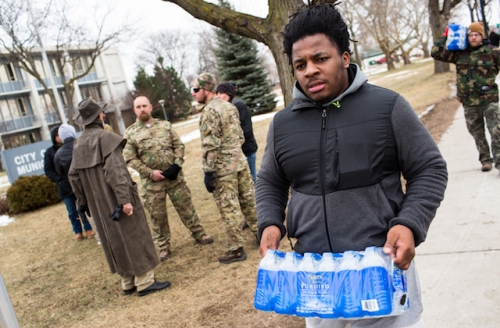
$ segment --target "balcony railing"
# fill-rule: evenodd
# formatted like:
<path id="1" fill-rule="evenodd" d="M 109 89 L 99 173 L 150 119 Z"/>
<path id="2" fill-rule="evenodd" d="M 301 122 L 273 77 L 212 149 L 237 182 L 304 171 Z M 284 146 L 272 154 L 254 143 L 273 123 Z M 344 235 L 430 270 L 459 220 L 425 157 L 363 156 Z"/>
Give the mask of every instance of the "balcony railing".
<path id="1" fill-rule="evenodd" d="M 13 132 L 17 130 L 24 130 L 24 129 L 39 125 L 40 123 L 36 115 L 29 115 L 18 118 L 17 118 L 5 121 L 0 121 L 0 133 Z"/>
<path id="2" fill-rule="evenodd" d="M 10 81 L 8 82 L 4 82 L 0 83 L 0 94 L 5 93 L 9 93 L 24 90 L 28 88 L 24 81 Z"/>
<path id="3" fill-rule="evenodd" d="M 79 79 L 78 78 L 78 83 L 84 83 L 88 82 L 97 81 L 98 80 L 97 73 L 95 72 L 89 72 L 88 74 L 83 77 Z"/>
<path id="4" fill-rule="evenodd" d="M 54 79 L 56 86 L 61 86 L 62 84 L 62 80 L 60 76 L 54 76 Z M 37 88 L 38 89 L 43 88 L 43 87 L 39 81 L 35 79 L 35 84 Z M 51 87 L 51 84 L 49 79 L 47 78 L 43 78 L 43 79 L 45 83 L 48 87 Z"/>

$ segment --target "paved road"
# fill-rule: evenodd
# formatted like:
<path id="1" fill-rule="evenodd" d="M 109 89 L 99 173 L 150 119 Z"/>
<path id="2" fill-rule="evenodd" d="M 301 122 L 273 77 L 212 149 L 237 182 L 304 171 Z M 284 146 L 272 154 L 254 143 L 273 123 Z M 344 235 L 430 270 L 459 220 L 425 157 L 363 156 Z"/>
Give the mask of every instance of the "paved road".
<path id="1" fill-rule="evenodd" d="M 415 259 L 420 275 L 424 304 L 424 319 L 427 328 L 464 327 L 500 327 L 499 317 L 500 313 L 500 218 L 498 207 L 499 202 L 500 180 L 499 171 L 494 169 L 486 173 L 480 171 L 480 164 L 474 142 L 466 130 L 463 109 L 460 107 L 450 128 L 443 137 L 439 145 L 448 166 L 449 180 L 445 198 L 432 224 L 426 241 L 417 248 L 417 255 Z"/>

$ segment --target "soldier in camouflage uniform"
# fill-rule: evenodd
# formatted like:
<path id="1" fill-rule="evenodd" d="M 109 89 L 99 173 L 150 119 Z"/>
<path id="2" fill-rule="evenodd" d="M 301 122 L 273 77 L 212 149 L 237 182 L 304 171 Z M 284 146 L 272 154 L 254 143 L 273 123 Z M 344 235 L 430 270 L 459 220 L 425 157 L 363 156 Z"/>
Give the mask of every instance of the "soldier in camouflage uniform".
<path id="1" fill-rule="evenodd" d="M 252 231 L 256 235 L 257 229 L 256 225 L 257 219 L 254 192 L 254 185 L 246 159 L 241 147 L 244 141 L 243 132 L 240 125 L 238 110 L 235 106 L 215 97 L 217 83 L 214 77 L 207 73 L 203 73 L 194 80 L 192 94 L 198 102 L 205 105 L 202 109 L 200 120 L 200 129 L 203 153 L 203 168 L 205 175 L 204 181 L 208 191 L 213 194 L 225 226 L 228 251 L 219 258 L 219 262 L 226 264 L 236 261 L 242 261 L 246 259 L 246 255 L 243 249 L 244 239 L 241 227 L 242 220 L 246 220 Z"/>
<path id="2" fill-rule="evenodd" d="M 184 145 L 177 134 L 173 129 L 170 122 L 157 120 L 151 117 L 152 106 L 148 98 L 141 96 L 134 99 L 134 111 L 137 117 L 136 122 L 127 128 L 124 134 L 127 141 L 124 151 L 124 156 L 128 166 L 140 173 L 144 204 L 150 215 L 153 228 L 153 238 L 160 250 L 160 259 L 164 260 L 170 255 L 170 234 L 166 206 L 166 195 L 168 194 L 182 222 L 190 231 L 197 244 L 210 244 L 214 240 L 205 233 L 192 203 L 190 191 L 186 183 L 181 169 L 184 161 Z"/>
<path id="3" fill-rule="evenodd" d="M 486 36 L 482 23 L 476 22 L 470 25 L 468 29 L 468 48 L 462 51 L 450 51 L 446 49 L 447 31 L 444 36 L 437 39 L 432 49 L 431 55 L 435 59 L 456 64 L 457 80 L 457 95 L 464 108 L 465 117 L 468 130 L 474 139 L 479 153 L 479 159 L 482 164 L 482 171 L 491 171 L 493 161 L 496 168 L 500 170 L 500 112 L 498 104 L 498 88 L 495 83 L 495 79 L 499 72 L 500 66 L 500 48 L 482 43 Z M 485 118 L 491 138 L 491 147 L 493 159 L 490 154 L 490 148 L 485 136 L 484 125 Z"/>

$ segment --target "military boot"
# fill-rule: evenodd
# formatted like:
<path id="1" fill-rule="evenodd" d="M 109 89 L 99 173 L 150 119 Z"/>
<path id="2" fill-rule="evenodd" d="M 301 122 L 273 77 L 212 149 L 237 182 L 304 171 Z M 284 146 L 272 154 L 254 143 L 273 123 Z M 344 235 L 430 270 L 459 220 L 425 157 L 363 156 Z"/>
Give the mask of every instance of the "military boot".
<path id="1" fill-rule="evenodd" d="M 236 261 L 242 261 L 246 260 L 246 255 L 242 247 L 239 248 L 233 251 L 229 251 L 227 252 L 223 255 L 218 258 L 219 262 L 224 264 L 228 264 L 232 263 Z"/>

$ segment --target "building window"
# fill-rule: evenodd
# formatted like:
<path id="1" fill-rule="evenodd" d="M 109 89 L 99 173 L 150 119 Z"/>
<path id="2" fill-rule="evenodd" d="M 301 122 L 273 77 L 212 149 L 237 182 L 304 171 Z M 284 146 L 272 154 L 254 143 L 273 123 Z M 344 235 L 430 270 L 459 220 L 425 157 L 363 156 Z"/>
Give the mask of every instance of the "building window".
<path id="1" fill-rule="evenodd" d="M 8 135 L 2 135 L 2 141 L 5 150 L 9 149 L 41 141 L 40 133 L 38 129 L 37 130 L 21 132 L 22 133 L 16 133 Z"/>
<path id="2" fill-rule="evenodd" d="M 12 64 L 13 63 L 6 63 L 5 66 L 8 77 L 10 81 L 17 81 L 17 76 L 16 78 L 15 70 Z"/>
<path id="3" fill-rule="evenodd" d="M 82 62 L 82 58 L 80 57 L 76 59 L 75 64 L 75 70 L 77 74 L 79 74 L 83 73 L 84 69 Z"/>
<path id="4" fill-rule="evenodd" d="M 28 115 L 24 102 L 25 101 L 21 98 L 17 98 L 18 108 L 21 115 L 22 116 L 26 116 Z"/>
<path id="5" fill-rule="evenodd" d="M 93 99 L 97 102 L 101 102 L 103 101 L 99 86 L 88 86 L 82 87 L 81 85 L 80 89 L 83 99 L 91 97 Z"/>

